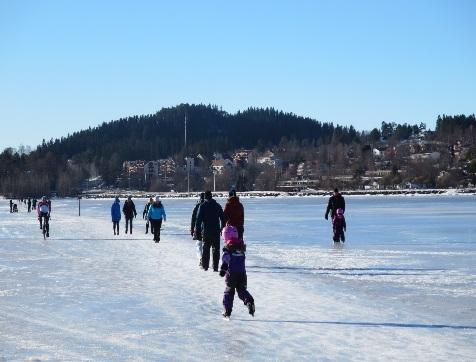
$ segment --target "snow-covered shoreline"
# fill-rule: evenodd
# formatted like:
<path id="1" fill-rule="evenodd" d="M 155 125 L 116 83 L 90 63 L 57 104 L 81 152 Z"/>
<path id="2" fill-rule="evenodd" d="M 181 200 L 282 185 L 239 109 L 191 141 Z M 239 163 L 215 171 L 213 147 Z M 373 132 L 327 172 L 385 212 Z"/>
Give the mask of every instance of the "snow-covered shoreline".
<path id="1" fill-rule="evenodd" d="M 342 194 L 346 196 L 393 196 L 438 195 L 448 195 L 452 196 L 459 195 L 476 195 L 476 188 L 466 188 L 464 189 L 415 189 L 393 190 L 343 190 Z M 164 198 L 197 198 L 200 192 L 156 192 L 158 193 L 133 190 L 90 190 L 82 193 L 82 197 L 96 199 L 120 197 L 124 198 L 130 195 L 137 198 L 146 198 L 152 195 L 158 195 Z M 328 190 L 309 190 L 307 191 L 292 192 L 278 191 L 251 191 L 239 192 L 239 197 L 250 198 L 300 197 L 327 197 L 332 193 Z M 228 197 L 228 191 L 218 191 L 213 193 L 215 197 L 222 198 Z"/>

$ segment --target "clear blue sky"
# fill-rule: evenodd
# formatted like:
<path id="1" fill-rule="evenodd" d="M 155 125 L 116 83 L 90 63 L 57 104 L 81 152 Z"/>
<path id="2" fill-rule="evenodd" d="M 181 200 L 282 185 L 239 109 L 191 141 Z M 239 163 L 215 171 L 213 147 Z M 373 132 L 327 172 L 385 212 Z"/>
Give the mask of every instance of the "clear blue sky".
<path id="1" fill-rule="evenodd" d="M 437 114 L 475 113 L 476 107 L 476 0 L 425 1 L 412 0 L 341 1 L 335 0 L 241 1 L 40 1 L 0 0 L 0 149 L 21 144 L 35 146 L 43 139 L 54 138 L 124 116 L 153 113 L 165 106 L 172 106 L 183 102 L 217 104 L 230 113 L 251 106 L 269 106 L 302 115 L 364 129 L 379 127 L 381 122 L 425 122 L 433 128 Z"/>

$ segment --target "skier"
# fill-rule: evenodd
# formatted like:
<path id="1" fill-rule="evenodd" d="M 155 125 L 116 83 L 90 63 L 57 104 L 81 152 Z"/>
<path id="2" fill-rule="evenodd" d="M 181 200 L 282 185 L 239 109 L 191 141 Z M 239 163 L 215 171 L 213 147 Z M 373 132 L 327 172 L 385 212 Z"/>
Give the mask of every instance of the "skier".
<path id="1" fill-rule="evenodd" d="M 160 240 L 160 233 L 162 221 L 166 222 L 166 217 L 165 210 L 160 200 L 159 196 L 155 196 L 155 201 L 149 208 L 147 217 L 151 224 L 151 230 L 154 229 L 154 240 L 158 244 Z"/>
<path id="2" fill-rule="evenodd" d="M 125 232 L 127 235 L 129 224 L 130 226 L 130 234 L 132 234 L 132 219 L 136 217 L 138 215 L 137 214 L 134 202 L 132 201 L 131 196 L 128 196 L 128 198 L 124 203 L 123 208 L 122 210 L 125 216 L 126 226 Z"/>
<path id="3" fill-rule="evenodd" d="M 228 225 L 223 229 L 223 234 L 225 241 L 225 245 L 223 249 L 222 262 L 219 275 L 225 278 L 226 287 L 224 292 L 223 303 L 224 310 L 222 314 L 224 318 L 229 318 L 232 312 L 235 290 L 236 289 L 238 296 L 244 303 L 247 307 L 250 314 L 254 317 L 255 309 L 254 299 L 247 289 L 247 277 L 245 265 L 245 256 L 246 246 L 242 240 L 238 238 L 238 233 L 235 227 Z"/>
<path id="4" fill-rule="evenodd" d="M 149 199 L 149 202 L 147 203 L 146 204 L 143 211 L 143 219 L 147 220 L 146 221 L 146 232 L 144 233 L 148 234 L 149 226 L 148 212 L 151 205 L 153 204 L 154 200 L 151 196 Z M 151 224 L 151 233 L 154 234 L 153 226 Z"/>
<path id="5" fill-rule="evenodd" d="M 203 266 L 202 265 L 202 256 L 203 244 L 202 239 L 201 230 L 197 230 L 197 232 L 194 232 L 195 225 L 196 221 L 196 217 L 200 206 L 204 201 L 204 194 L 205 196 L 204 192 L 200 193 L 200 198 L 196 205 L 195 206 L 192 213 L 191 224 L 191 230 L 190 228 L 191 235 L 194 240 L 196 240 L 196 250 L 197 256 L 199 260 L 199 267 Z"/>
<path id="6" fill-rule="evenodd" d="M 28 205 L 28 210 L 29 214 L 31 212 L 31 208 L 32 204 L 31 198 L 28 198 L 27 207 Z"/>
<path id="7" fill-rule="evenodd" d="M 119 223 L 121 219 L 120 199 L 117 196 L 111 207 L 111 216 L 113 224 L 114 235 L 119 235 Z"/>
<path id="8" fill-rule="evenodd" d="M 340 241 L 345 242 L 345 236 L 344 232 L 346 231 L 346 223 L 343 209 L 339 208 L 338 208 L 336 212 L 336 214 L 332 220 L 334 236 L 333 234 L 333 240 L 334 242 L 338 242 Z"/>
<path id="9" fill-rule="evenodd" d="M 222 207 L 212 198 L 212 194 L 210 190 L 206 191 L 204 196 L 205 200 L 198 209 L 194 232 L 198 235 L 199 231 L 201 233 L 203 241 L 202 262 L 202 267 L 205 271 L 209 269 L 210 253 L 210 248 L 212 248 L 213 256 L 213 271 L 218 272 L 219 261 L 220 257 L 220 232 L 224 225 L 224 215 Z"/>
<path id="10" fill-rule="evenodd" d="M 44 228 L 43 227 L 43 222 L 47 223 L 46 224 L 46 237 L 49 237 L 49 221 L 51 210 L 51 201 L 47 200 L 46 196 L 43 196 L 41 201 L 38 204 L 37 210 L 38 218 L 38 219 L 40 223 L 40 229 Z"/>
<path id="11" fill-rule="evenodd" d="M 225 205 L 224 210 L 225 219 L 227 224 L 232 225 L 236 227 L 238 231 L 238 237 L 243 240 L 244 226 L 244 210 L 243 206 L 239 200 L 239 198 L 236 194 L 236 192 L 234 189 L 229 192 L 229 197 Z"/>
<path id="12" fill-rule="evenodd" d="M 325 215 L 325 219 L 328 220 L 328 215 L 331 210 L 331 219 L 335 216 L 337 209 L 340 208 L 345 212 L 345 201 L 344 197 L 340 194 L 338 189 L 336 188 L 335 187 L 333 195 L 329 199 L 328 204 Z"/>

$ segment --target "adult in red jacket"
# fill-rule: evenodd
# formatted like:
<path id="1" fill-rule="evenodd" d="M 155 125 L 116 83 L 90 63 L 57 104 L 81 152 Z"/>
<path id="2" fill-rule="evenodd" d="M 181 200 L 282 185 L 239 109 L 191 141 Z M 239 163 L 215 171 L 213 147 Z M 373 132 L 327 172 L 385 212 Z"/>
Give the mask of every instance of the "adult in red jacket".
<path id="1" fill-rule="evenodd" d="M 231 190 L 229 193 L 229 197 L 225 205 L 224 210 L 225 219 L 226 223 L 234 226 L 237 228 L 238 232 L 239 239 L 243 240 L 244 226 L 244 210 L 243 206 L 239 200 L 239 198 L 236 194 L 236 190 Z"/>

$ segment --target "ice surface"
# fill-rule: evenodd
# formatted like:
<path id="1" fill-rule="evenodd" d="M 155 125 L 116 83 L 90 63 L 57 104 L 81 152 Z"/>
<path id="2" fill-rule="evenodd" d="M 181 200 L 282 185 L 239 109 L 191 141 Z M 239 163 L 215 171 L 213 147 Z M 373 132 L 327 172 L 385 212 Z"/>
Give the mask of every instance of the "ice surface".
<path id="1" fill-rule="evenodd" d="M 248 315 L 245 306 L 236 298 L 231 321 L 227 324 L 221 317 L 224 282 L 216 273 L 199 271 L 194 242 L 188 234 L 194 199 L 163 199 L 168 218 L 163 228 L 161 242 L 156 244 L 146 235 L 143 219 L 136 218 L 133 235 L 125 235 L 122 220 L 120 237 L 113 237 L 110 219 L 110 200 L 82 200 L 81 218 L 77 216 L 77 200 L 54 200 L 50 239 L 44 241 L 34 214 L 27 214 L 23 205 L 17 214 L 9 214 L 7 199 L 0 202 L 0 360 L 267 360 L 473 360 L 476 353 L 476 198 L 468 196 L 409 197 L 347 197 L 347 242 L 343 245 L 332 245 L 330 224 L 323 217 L 327 199 L 322 197 L 284 198 L 245 198 L 245 237 L 247 244 L 248 286 L 256 301 L 255 319 Z M 141 210 L 146 200 L 136 200 L 136 209 Z"/>

